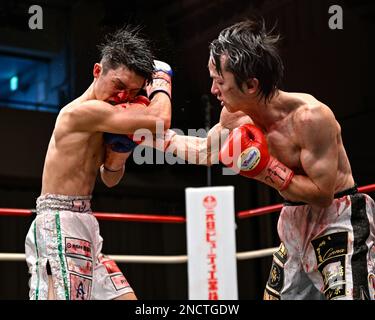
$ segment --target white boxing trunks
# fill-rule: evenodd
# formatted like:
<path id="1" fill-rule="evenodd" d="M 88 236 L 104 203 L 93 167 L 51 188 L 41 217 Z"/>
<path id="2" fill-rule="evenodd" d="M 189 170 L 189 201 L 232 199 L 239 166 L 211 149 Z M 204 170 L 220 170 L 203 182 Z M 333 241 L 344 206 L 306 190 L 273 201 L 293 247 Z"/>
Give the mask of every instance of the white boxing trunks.
<path id="1" fill-rule="evenodd" d="M 55 298 L 61 300 L 109 300 L 133 291 L 126 279 L 114 261 L 105 256 L 101 252 L 103 240 L 99 233 L 99 226 L 97 220 L 92 214 L 90 204 L 91 196 L 68 196 L 47 194 L 37 198 L 37 216 L 32 223 L 25 240 L 26 259 L 31 277 L 29 284 L 30 288 L 29 297 L 34 300 L 44 300 L 48 298 L 48 273 L 52 275 Z"/>
<path id="2" fill-rule="evenodd" d="M 375 203 L 368 195 L 357 193 L 356 187 L 337 193 L 330 207 L 322 208 L 316 207 L 305 204 L 295 204 L 286 202 L 280 214 L 278 225 L 278 231 L 281 242 L 280 248 L 274 255 L 270 275 L 265 290 L 264 299 L 287 299 L 291 300 L 314 299 L 338 299 L 347 300 L 368 299 L 375 300 L 375 220 Z"/>

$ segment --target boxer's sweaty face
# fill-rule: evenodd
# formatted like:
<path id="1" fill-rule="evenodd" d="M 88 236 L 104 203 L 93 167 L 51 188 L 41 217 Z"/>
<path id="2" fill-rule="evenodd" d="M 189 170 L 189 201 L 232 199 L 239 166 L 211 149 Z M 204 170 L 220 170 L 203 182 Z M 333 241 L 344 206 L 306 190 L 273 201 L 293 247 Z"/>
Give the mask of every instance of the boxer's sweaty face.
<path id="1" fill-rule="evenodd" d="M 214 63 L 213 59 L 210 58 L 208 65 L 209 72 L 212 79 L 211 92 L 221 102 L 221 106 L 226 108 L 229 112 L 235 112 L 240 110 L 244 105 L 246 101 L 246 94 L 237 87 L 233 73 L 225 70 L 226 57 L 222 56 L 221 59 L 221 69 L 223 73 L 219 74 Z"/>
<path id="2" fill-rule="evenodd" d="M 133 99 L 141 89 L 145 83 L 145 79 L 134 72 L 125 67 L 119 67 L 115 69 L 110 69 L 104 74 L 102 69 L 101 72 L 96 82 L 95 89 L 95 95 L 97 99 L 109 102 L 113 104 L 116 103 L 125 102 Z"/>

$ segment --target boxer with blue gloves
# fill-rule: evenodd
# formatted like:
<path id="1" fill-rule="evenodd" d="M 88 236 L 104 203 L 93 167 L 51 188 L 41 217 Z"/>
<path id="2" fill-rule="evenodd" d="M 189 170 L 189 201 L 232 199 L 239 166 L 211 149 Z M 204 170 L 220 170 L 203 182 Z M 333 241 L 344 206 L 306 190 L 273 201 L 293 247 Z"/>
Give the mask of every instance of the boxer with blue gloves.
<path id="1" fill-rule="evenodd" d="M 123 175 L 123 163 L 134 146 L 130 143 L 119 146 L 115 140 L 103 142 L 103 132 L 121 135 L 132 135 L 136 130 L 143 128 L 155 133 L 160 122 L 166 131 L 170 127 L 171 107 L 170 94 L 160 93 L 158 86 L 151 83 L 154 70 L 154 57 L 146 40 L 140 37 L 139 29 L 128 26 L 109 35 L 101 47 L 101 60 L 93 67 L 93 82 L 83 94 L 62 108 L 57 118 L 44 163 L 41 194 L 38 198 L 36 207 L 37 215 L 31 225 L 25 241 L 26 260 L 31 274 L 29 297 L 34 300 L 56 299 L 60 300 L 121 299 L 137 299 L 134 291 L 116 263 L 101 253 L 103 240 L 100 234 L 98 223 L 91 210 L 91 199 L 99 168 L 103 181 L 110 187 L 118 182 L 119 175 Z M 151 100 L 137 96 L 147 83 Z M 163 90 L 168 90 L 167 80 L 158 80 L 156 84 L 164 81 Z M 116 150 L 125 157 L 118 159 Z"/>

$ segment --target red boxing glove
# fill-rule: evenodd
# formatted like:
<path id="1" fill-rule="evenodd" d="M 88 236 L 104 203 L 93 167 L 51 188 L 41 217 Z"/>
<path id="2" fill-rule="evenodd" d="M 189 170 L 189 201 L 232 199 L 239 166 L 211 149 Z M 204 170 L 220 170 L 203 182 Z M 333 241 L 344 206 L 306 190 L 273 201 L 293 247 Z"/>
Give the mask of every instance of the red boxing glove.
<path id="1" fill-rule="evenodd" d="M 125 108 L 131 103 L 143 104 L 146 106 L 150 105 L 150 101 L 146 96 L 142 95 L 138 95 L 133 98 L 129 97 L 128 93 L 124 92 L 121 92 L 115 96 L 112 97 L 110 101 L 106 101 L 109 103 L 113 105 L 120 105 Z"/>
<path id="2" fill-rule="evenodd" d="M 134 141 L 133 134 L 117 134 L 104 132 L 103 137 L 105 144 L 110 145 L 112 150 L 118 153 L 127 153 L 133 150 L 138 144 L 143 141 Z M 143 104 L 146 108 L 150 104 L 150 100 L 145 96 L 139 95 L 130 101 L 117 104 L 123 108 L 131 107 L 133 103 L 134 104 Z"/>
<path id="3" fill-rule="evenodd" d="M 242 175 L 250 178 L 254 178 L 267 184 L 280 191 L 285 190 L 291 181 L 294 175 L 293 171 L 269 154 L 266 138 L 261 130 L 252 124 L 245 124 L 235 129 L 231 132 L 221 148 L 219 154 L 220 161 L 225 165 L 231 168 Z"/>
<path id="4" fill-rule="evenodd" d="M 146 96 L 140 95 L 138 96 L 137 96 L 131 101 L 129 101 L 133 104 L 142 104 L 146 106 L 148 106 L 150 103 L 150 101 Z"/>
<path id="5" fill-rule="evenodd" d="M 140 95 L 135 97 L 134 98 L 134 99 L 130 101 L 129 102 L 131 103 L 122 104 L 121 106 L 124 108 L 131 107 L 133 103 L 134 104 L 142 104 L 147 107 L 150 103 L 150 101 L 146 96 Z M 133 139 L 133 134 L 128 134 L 127 136 L 132 139 Z M 140 143 L 139 141 L 138 143 Z"/>
<path id="6" fill-rule="evenodd" d="M 146 106 L 150 105 L 150 101 L 146 96 L 140 95 L 136 96 L 135 95 L 134 99 L 128 100 L 121 100 L 116 103 L 117 104 L 124 108 L 131 107 L 133 103 L 134 104 L 142 104 Z"/>

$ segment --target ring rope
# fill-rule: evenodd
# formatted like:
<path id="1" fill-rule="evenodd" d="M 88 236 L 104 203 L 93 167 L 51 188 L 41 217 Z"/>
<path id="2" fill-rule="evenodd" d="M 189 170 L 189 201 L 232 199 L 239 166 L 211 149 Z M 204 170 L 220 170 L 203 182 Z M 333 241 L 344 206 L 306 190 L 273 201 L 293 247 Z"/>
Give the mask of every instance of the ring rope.
<path id="1" fill-rule="evenodd" d="M 137 255 L 107 255 L 112 259 L 120 263 L 134 263 L 157 264 L 172 264 L 187 263 L 188 259 L 187 255 L 163 256 Z M 236 253 L 237 260 L 245 260 L 264 257 L 272 255 L 279 247 L 275 247 L 273 248 L 263 249 L 245 252 L 240 252 Z M 25 254 L 21 253 L 0 253 L 0 261 L 25 261 Z"/>
<path id="2" fill-rule="evenodd" d="M 125 221 L 176 223 L 182 223 L 186 222 L 186 218 L 182 216 L 149 215 L 145 214 L 130 214 L 114 213 L 94 212 L 93 214 L 100 220 Z M 186 263 L 188 259 L 186 255 L 168 256 L 126 255 L 109 255 L 109 257 L 117 262 L 136 263 L 160 263 L 165 264 Z M 270 213 L 278 211 L 282 208 L 282 203 L 238 212 L 237 217 L 241 219 Z M 272 255 L 279 247 L 275 247 L 271 248 L 236 253 L 237 260 L 244 260 L 264 257 Z M 35 213 L 36 210 L 28 209 L 0 208 L 0 215 L 9 216 L 30 216 Z M 0 261 L 25 261 L 25 254 L 19 253 L 0 253 Z M 358 192 L 367 193 L 375 191 L 375 184 L 359 187 Z"/>
<path id="3" fill-rule="evenodd" d="M 185 223 L 187 219 L 183 216 L 175 216 L 157 215 L 125 213 L 115 213 L 97 212 L 93 212 L 93 215 L 99 220 L 123 221 L 138 222 L 163 223 Z M 274 212 L 280 211 L 283 205 L 284 204 L 275 204 L 271 205 L 262 207 L 238 212 L 237 217 L 241 219 L 256 216 L 262 215 Z M 30 216 L 35 213 L 35 209 L 26 209 L 4 208 L 0 208 L 0 216 Z M 367 193 L 375 191 L 375 183 L 370 185 L 364 186 L 358 188 L 358 192 Z"/>

